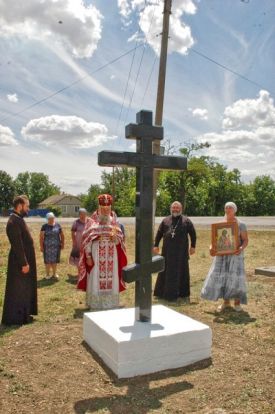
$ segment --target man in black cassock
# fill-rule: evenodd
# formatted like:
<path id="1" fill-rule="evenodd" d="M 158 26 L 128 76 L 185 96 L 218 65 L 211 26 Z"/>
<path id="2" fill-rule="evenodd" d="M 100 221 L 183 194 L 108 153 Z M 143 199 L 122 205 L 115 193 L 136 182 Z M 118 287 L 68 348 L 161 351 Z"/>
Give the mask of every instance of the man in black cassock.
<path id="1" fill-rule="evenodd" d="M 11 246 L 9 254 L 6 287 L 3 311 L 2 320 L 2 324 L 7 325 L 20 325 L 32 322 L 33 319 L 31 315 L 37 315 L 37 284 L 36 263 L 33 239 L 23 218 L 29 212 L 29 199 L 25 196 L 16 196 L 13 202 L 14 209 L 7 223 L 6 232 Z"/>
<path id="2" fill-rule="evenodd" d="M 195 253 L 196 239 L 196 232 L 191 220 L 182 214 L 182 206 L 180 202 L 176 201 L 172 203 L 170 210 L 171 215 L 163 219 L 156 234 L 153 252 L 159 255 L 159 242 L 163 237 L 163 242 L 162 255 L 165 259 L 165 270 L 159 273 L 157 279 L 154 291 L 154 296 L 170 301 L 174 301 L 181 298 L 186 303 L 190 303 L 190 287 L 189 256 Z M 189 237 L 191 242 L 191 246 L 189 250 Z"/>

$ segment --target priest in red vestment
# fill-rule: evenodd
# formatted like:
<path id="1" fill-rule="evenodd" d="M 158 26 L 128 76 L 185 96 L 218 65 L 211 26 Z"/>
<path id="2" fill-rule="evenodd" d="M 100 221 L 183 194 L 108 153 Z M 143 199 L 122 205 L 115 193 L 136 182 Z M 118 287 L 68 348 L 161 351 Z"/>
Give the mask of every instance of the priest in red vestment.
<path id="1" fill-rule="evenodd" d="M 79 265 L 79 276 L 77 288 L 86 291 L 86 303 L 89 308 L 98 310 L 115 308 L 119 306 L 119 292 L 125 291 L 125 284 L 122 279 L 122 268 L 127 265 L 126 251 L 124 244 L 124 237 L 115 213 L 111 210 L 112 202 L 112 197 L 107 194 L 103 194 L 98 197 L 99 207 L 87 222 L 82 237 L 82 244 Z"/>

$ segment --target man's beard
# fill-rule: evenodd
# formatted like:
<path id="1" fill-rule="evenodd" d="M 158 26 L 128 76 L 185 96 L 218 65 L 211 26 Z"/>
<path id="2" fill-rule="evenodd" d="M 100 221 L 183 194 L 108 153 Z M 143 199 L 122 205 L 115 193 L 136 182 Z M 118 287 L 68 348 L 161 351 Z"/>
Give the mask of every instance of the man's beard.
<path id="1" fill-rule="evenodd" d="M 173 212 L 171 213 L 173 217 L 179 217 L 181 214 L 181 212 Z"/>
<path id="2" fill-rule="evenodd" d="M 111 220 L 111 216 L 110 215 L 106 215 L 100 214 L 99 217 L 99 223 L 102 224 L 109 224 Z"/>

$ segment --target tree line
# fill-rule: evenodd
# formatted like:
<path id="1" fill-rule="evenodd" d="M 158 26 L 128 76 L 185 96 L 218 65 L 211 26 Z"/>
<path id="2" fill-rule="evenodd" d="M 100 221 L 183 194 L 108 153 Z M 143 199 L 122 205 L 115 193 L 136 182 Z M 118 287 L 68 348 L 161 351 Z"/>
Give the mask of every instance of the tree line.
<path id="1" fill-rule="evenodd" d="M 157 193 L 157 205 L 156 216 L 164 216 L 169 214 L 169 208 L 171 203 L 176 200 L 180 201 L 185 207 L 185 213 L 190 216 L 214 216 L 223 214 L 224 205 L 225 201 L 234 201 L 238 207 L 238 214 L 248 216 L 275 215 L 275 181 L 268 175 L 257 176 L 251 183 L 242 183 L 240 170 L 236 169 L 230 170 L 215 159 L 204 155 L 198 155 L 199 151 L 210 146 L 206 142 L 204 144 L 192 144 L 179 149 L 180 154 L 188 157 L 188 170 L 183 172 L 163 171 L 159 174 Z M 113 173 L 103 171 L 101 177 L 101 184 L 91 184 L 87 193 L 77 195 L 82 201 L 82 205 L 90 212 L 97 208 L 97 197 L 99 193 L 105 192 L 111 194 L 115 193 L 115 210 L 119 216 L 135 216 L 135 169 L 121 168 L 115 168 Z M 36 208 L 40 202 L 52 195 L 61 193 L 61 189 L 49 180 L 48 176 L 42 173 L 32 172 L 22 172 L 14 179 L 4 171 L 0 171 L 0 212 L 11 207 L 14 194 L 28 194 L 31 208 Z"/>
<path id="2" fill-rule="evenodd" d="M 176 152 L 188 158 L 188 170 L 183 172 L 163 171 L 159 174 L 157 194 L 156 216 L 164 216 L 169 214 L 170 206 L 173 201 L 178 200 L 184 205 L 186 214 L 190 216 L 217 216 L 224 214 L 224 205 L 226 201 L 233 201 L 238 205 L 238 215 L 248 216 L 275 215 L 275 181 L 268 175 L 257 176 L 251 183 L 242 183 L 240 170 L 236 169 L 230 170 L 214 158 L 198 154 L 211 145 L 206 142 L 197 144 L 186 144 Z M 123 168 L 115 168 L 113 173 L 103 172 L 101 176 L 101 185 L 91 185 L 87 193 L 81 196 L 84 204 L 89 211 L 96 209 L 96 196 L 101 190 L 111 194 L 115 186 L 115 210 L 120 217 L 135 216 L 135 169 Z M 176 149 L 166 141 L 166 154 L 174 155 Z"/>

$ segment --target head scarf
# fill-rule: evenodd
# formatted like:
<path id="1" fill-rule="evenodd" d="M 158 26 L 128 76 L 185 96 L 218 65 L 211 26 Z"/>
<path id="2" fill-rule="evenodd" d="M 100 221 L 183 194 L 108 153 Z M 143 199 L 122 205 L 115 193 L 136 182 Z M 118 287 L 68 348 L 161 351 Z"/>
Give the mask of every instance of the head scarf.
<path id="1" fill-rule="evenodd" d="M 233 202 L 228 202 L 225 204 L 225 208 L 228 207 L 232 207 L 235 213 L 237 212 L 237 205 Z"/>
<path id="2" fill-rule="evenodd" d="M 87 213 L 87 210 L 84 208 L 79 208 L 79 213 Z"/>

